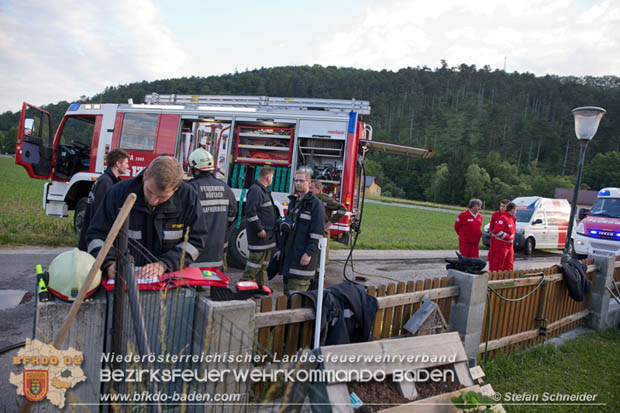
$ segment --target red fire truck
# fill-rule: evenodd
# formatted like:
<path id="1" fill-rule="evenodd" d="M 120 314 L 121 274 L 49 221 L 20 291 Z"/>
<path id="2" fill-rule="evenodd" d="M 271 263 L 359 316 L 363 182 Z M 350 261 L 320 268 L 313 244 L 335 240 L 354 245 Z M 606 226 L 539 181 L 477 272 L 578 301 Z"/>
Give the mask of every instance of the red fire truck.
<path id="1" fill-rule="evenodd" d="M 286 209 L 288 195 L 294 191 L 293 174 L 299 167 L 309 168 L 314 179 L 323 181 L 324 191 L 346 206 L 350 213 L 330 228 L 332 238 L 349 242 L 352 222 L 358 211 L 363 183 L 361 177 L 362 166 L 367 149 L 372 149 L 424 158 L 432 158 L 434 150 L 372 140 L 372 127 L 361 120 L 361 116 L 371 113 L 368 101 L 253 96 L 158 95 L 154 93 L 146 96 L 144 104 L 94 104 L 74 103 L 70 105 L 54 135 L 50 113 L 23 102 L 17 140 L 15 163 L 25 168 L 31 178 L 48 180 L 44 187 L 43 206 L 48 216 L 67 217 L 69 210 L 75 210 L 74 219 L 76 232 L 80 229 L 88 193 L 93 183 L 105 168 L 104 159 L 109 149 L 119 147 L 130 153 L 130 171 L 125 178 L 137 175 L 158 155 L 167 154 L 176 157 L 188 172 L 187 159 L 192 150 L 200 146 L 210 151 L 216 161 L 216 175 L 230 185 L 241 206 L 238 221 L 229 241 L 229 257 L 232 264 L 243 265 L 247 256 L 243 204 L 247 190 L 257 177 L 261 166 L 270 165 L 275 171 L 271 189 L 275 201 L 283 213 Z"/>

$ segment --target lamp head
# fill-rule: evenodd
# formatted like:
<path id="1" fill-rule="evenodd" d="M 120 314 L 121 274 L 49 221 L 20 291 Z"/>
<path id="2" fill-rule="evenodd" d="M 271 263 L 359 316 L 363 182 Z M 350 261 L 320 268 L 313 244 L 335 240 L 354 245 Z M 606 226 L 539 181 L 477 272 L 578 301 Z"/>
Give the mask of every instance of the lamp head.
<path id="1" fill-rule="evenodd" d="M 575 132 L 578 140 L 591 140 L 596 133 L 601 119 L 606 112 L 603 108 L 591 106 L 581 107 L 573 109 L 572 111 L 575 121 Z"/>

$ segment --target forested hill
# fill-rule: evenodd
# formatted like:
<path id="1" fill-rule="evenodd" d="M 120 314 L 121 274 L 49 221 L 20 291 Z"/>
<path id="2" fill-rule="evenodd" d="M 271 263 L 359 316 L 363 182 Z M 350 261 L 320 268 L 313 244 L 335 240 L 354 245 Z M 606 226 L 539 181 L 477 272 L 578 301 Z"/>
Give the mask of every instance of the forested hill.
<path id="1" fill-rule="evenodd" d="M 373 113 L 363 119 L 373 125 L 375 139 L 435 148 L 438 154 L 431 160 L 409 160 L 385 154 L 372 154 L 368 163 L 368 174 L 376 175 L 385 192 L 395 196 L 462 204 L 468 197 L 479 197 L 494 204 L 499 198 L 533 194 L 551 196 L 556 186 L 573 186 L 577 162 L 578 148 L 571 111 L 574 107 L 596 105 L 608 110 L 595 137 L 588 147 L 584 184 L 595 189 L 604 185 L 620 185 L 620 149 L 620 77 L 581 78 L 537 77 L 531 74 L 508 73 L 464 65 L 451 68 L 442 61 L 442 67 L 433 70 L 426 68 L 408 68 L 394 72 L 315 66 L 269 68 L 220 76 L 184 78 L 135 83 L 106 89 L 102 93 L 82 101 L 120 103 L 130 98 L 140 103 L 148 93 L 259 95 L 369 100 Z M 9 139 L 19 114 L 7 112 L 0 116 L 0 131 Z M 62 116 L 68 103 L 62 102 L 46 106 L 57 122 Z"/>

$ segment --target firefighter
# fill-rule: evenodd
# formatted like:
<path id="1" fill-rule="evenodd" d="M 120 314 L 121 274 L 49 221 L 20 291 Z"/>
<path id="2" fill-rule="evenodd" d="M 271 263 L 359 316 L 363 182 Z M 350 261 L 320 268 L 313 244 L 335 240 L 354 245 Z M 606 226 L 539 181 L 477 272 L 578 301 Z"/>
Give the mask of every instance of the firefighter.
<path id="1" fill-rule="evenodd" d="M 246 196 L 245 215 L 247 222 L 247 235 L 249 255 L 243 275 L 242 280 L 253 280 L 258 284 L 259 289 L 266 285 L 267 279 L 267 271 L 272 252 L 276 245 L 275 232 L 276 221 L 280 216 L 278 208 L 274 203 L 269 188 L 273 180 L 273 168 L 264 165 L 259 171 L 259 177 L 250 188 Z"/>
<path id="2" fill-rule="evenodd" d="M 490 264 L 489 271 L 512 271 L 514 266 L 514 242 L 516 231 L 516 204 L 511 202 L 506 205 L 506 212 L 500 217 L 495 225 L 491 235 L 495 240 L 492 245 L 493 251 L 492 255 L 493 260 Z"/>
<path id="3" fill-rule="evenodd" d="M 125 151 L 119 148 L 114 148 L 106 156 L 106 163 L 107 167 L 94 183 L 88 195 L 86 207 L 84 212 L 78 245 L 78 248 L 83 251 L 87 251 L 86 238 L 86 234 L 89 224 L 97 209 L 102 202 L 106 194 L 114 184 L 120 182 L 120 175 L 126 174 L 129 169 L 129 154 Z"/>
<path id="4" fill-rule="evenodd" d="M 198 148 L 189 155 L 189 164 L 193 178 L 188 182 L 198 194 L 203 213 L 203 218 L 206 222 L 208 236 L 205 248 L 199 259 L 190 266 L 197 267 L 216 267 L 226 270 L 226 252 L 228 244 L 228 236 L 234 223 L 237 212 L 237 205 L 235 197 L 229 186 L 214 176 L 215 164 L 212 156 L 206 149 Z"/>
<path id="5" fill-rule="evenodd" d="M 347 211 L 346 207 L 330 196 L 322 192 L 322 182 L 318 180 L 312 180 L 310 183 L 310 190 L 319 200 L 323 204 L 325 212 L 325 223 L 324 236 L 327 240 L 326 257 L 326 263 L 329 256 L 330 225 L 338 222 L 342 217 L 346 215 Z M 341 237 L 342 233 L 340 233 Z"/>
<path id="6" fill-rule="evenodd" d="M 276 252 L 276 258 L 283 254 L 283 265 L 282 274 L 284 278 L 284 293 L 288 296 L 296 291 L 307 291 L 315 275 L 316 268 L 320 255 L 318 245 L 319 241 L 323 235 L 325 226 L 325 211 L 321 202 L 310 190 L 310 173 L 304 169 L 296 172 L 294 180 L 297 194 L 289 196 L 289 207 L 285 221 L 292 230 L 287 236 L 284 249 Z"/>
<path id="7" fill-rule="evenodd" d="M 147 169 L 134 178 L 128 179 L 114 186 L 106 196 L 102 205 L 97 211 L 87 232 L 86 238 L 88 251 L 93 256 L 97 255 L 122 205 L 129 194 L 134 192 L 138 197 L 129 215 L 128 242 L 130 254 L 134 257 L 135 265 L 142 268 L 135 275 L 140 278 L 153 278 L 165 273 L 179 270 L 182 256 L 186 267 L 197 260 L 203 250 L 207 233 L 206 223 L 203 219 L 198 196 L 189 184 L 182 182 L 184 172 L 178 161 L 169 156 L 160 156 L 153 160 Z M 105 259 L 102 267 L 109 278 L 115 276 L 117 250 L 113 246 Z M 188 231 L 188 242 L 183 240 Z"/>
<path id="8" fill-rule="evenodd" d="M 499 210 L 493 213 L 490 221 L 489 228 L 489 233 L 492 233 L 495 225 L 501 216 L 505 213 L 506 209 L 506 205 L 511 201 L 507 199 L 500 200 Z M 490 241 L 489 251 L 487 259 L 490 267 L 492 260 L 493 248 L 492 248 L 494 241 L 491 235 L 489 242 Z"/>
<path id="9" fill-rule="evenodd" d="M 482 234 L 482 216 L 479 212 L 482 206 L 481 200 L 477 199 L 473 199 L 469 201 L 467 210 L 458 215 L 454 225 L 454 228 L 459 237 L 459 250 L 462 256 L 473 258 L 479 258 L 479 244 Z"/>

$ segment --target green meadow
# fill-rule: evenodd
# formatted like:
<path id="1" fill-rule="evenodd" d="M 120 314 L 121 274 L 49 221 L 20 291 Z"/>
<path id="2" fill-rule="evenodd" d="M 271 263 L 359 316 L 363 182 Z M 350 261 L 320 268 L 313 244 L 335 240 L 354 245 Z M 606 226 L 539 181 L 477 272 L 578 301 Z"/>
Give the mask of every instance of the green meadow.
<path id="1" fill-rule="evenodd" d="M 77 245 L 77 237 L 73 232 L 73 212 L 66 218 L 47 217 L 42 207 L 43 188 L 46 181 L 34 179 L 30 179 L 23 168 L 14 164 L 14 159 L 10 157 L 0 157 L 0 170 L 3 180 L 0 190 L 0 244 L 8 245 L 72 246 Z M 456 214 L 448 212 L 400 207 L 389 203 L 382 204 L 366 203 L 364 213 L 361 232 L 356 247 L 362 249 L 458 249 L 457 237 L 453 229 Z M 334 241 L 331 245 L 335 248 L 345 248 Z M 488 214 L 485 214 L 485 223 L 488 222 Z"/>
<path id="2" fill-rule="evenodd" d="M 4 157 L 0 158 L 0 173 L 2 177 L 2 184 L 0 184 L 0 244 L 8 245 L 72 246 L 77 244 L 77 237 L 73 231 L 73 213 L 67 218 L 56 218 L 46 216 L 42 206 L 43 188 L 46 181 L 29 178 L 25 170 L 20 166 L 15 165 L 12 157 Z"/>

